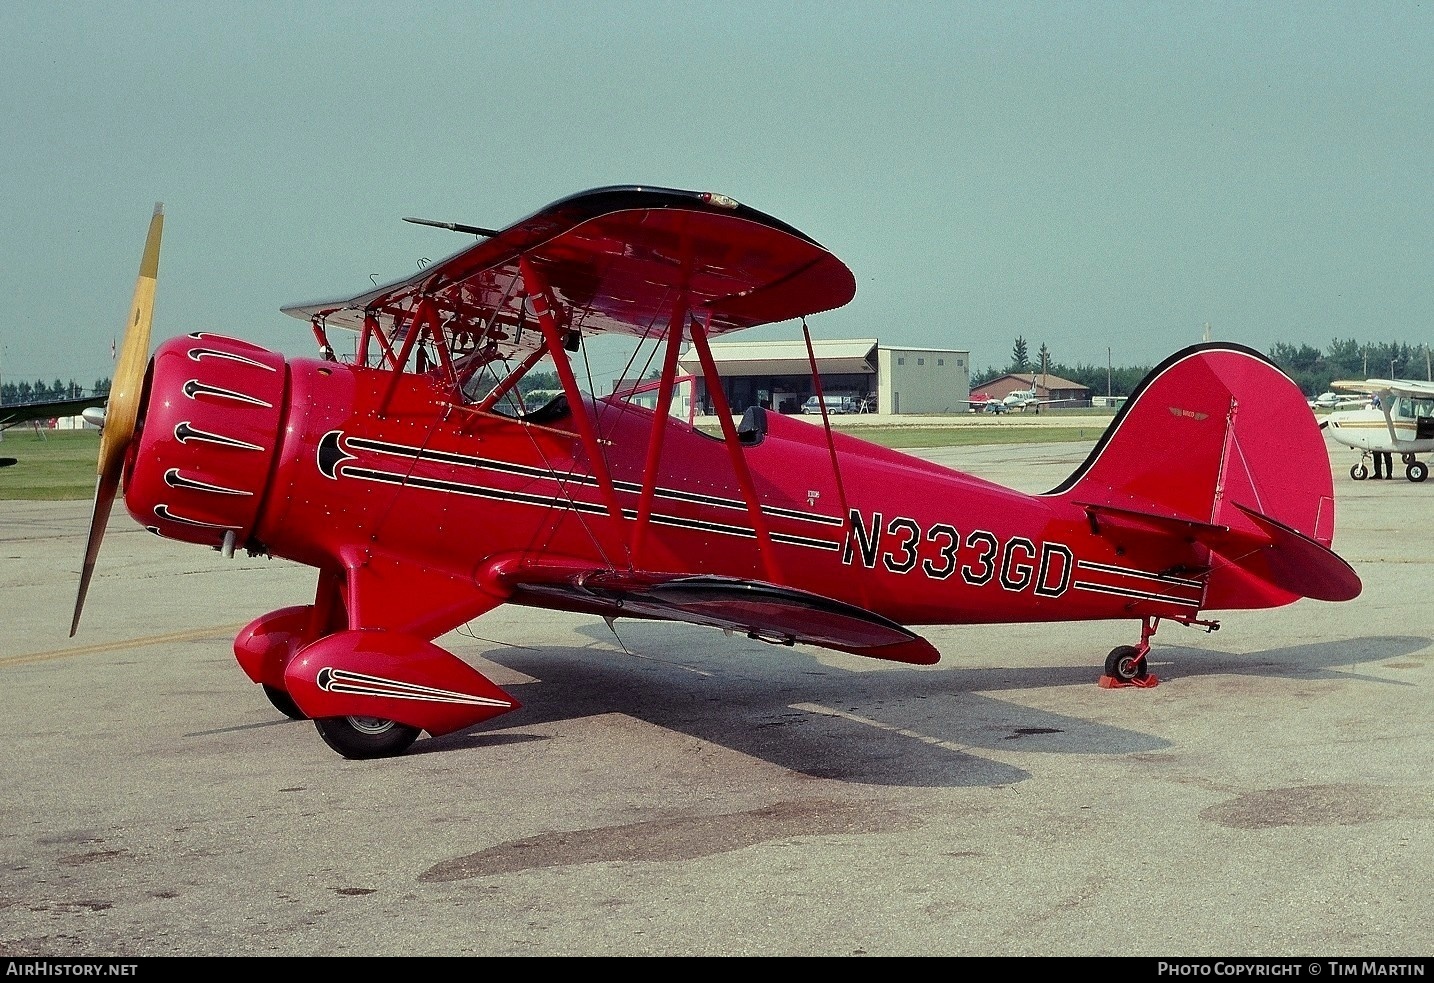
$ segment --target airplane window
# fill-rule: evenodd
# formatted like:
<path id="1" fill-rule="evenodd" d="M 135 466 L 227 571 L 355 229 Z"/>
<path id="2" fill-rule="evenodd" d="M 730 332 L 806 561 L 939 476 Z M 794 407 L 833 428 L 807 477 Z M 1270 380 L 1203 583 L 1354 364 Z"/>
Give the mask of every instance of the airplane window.
<path id="1" fill-rule="evenodd" d="M 1434 399 L 1416 399 L 1411 401 L 1413 405 L 1413 415 L 1418 418 L 1434 417 Z"/>

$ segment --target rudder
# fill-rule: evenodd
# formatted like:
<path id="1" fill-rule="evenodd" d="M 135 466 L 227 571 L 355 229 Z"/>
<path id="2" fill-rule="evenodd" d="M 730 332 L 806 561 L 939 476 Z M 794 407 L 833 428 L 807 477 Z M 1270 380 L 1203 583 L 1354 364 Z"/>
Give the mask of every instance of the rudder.
<path id="1" fill-rule="evenodd" d="M 1207 343 L 1178 351 L 1152 370 L 1136 389 L 1084 463 L 1067 480 L 1047 494 L 1084 506 L 1146 516 L 1155 524 L 1185 523 L 1192 536 L 1212 551 L 1205 603 L 1206 608 L 1268 607 L 1306 596 L 1337 600 L 1358 595 L 1360 582 L 1349 565 L 1329 550 L 1334 534 L 1333 480 L 1323 436 L 1302 392 L 1273 362 L 1255 350 L 1230 343 Z"/>

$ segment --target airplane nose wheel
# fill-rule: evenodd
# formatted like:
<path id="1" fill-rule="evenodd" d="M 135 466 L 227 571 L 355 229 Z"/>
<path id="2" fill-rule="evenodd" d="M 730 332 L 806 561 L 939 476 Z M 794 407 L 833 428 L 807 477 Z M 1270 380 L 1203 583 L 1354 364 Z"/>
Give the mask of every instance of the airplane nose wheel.
<path id="1" fill-rule="evenodd" d="M 1350 477 L 1354 480 L 1364 480 L 1368 478 L 1369 472 L 1365 465 L 1361 462 L 1351 467 L 1350 472 Z"/>
<path id="2" fill-rule="evenodd" d="M 403 753 L 419 737 L 420 729 L 383 718 L 359 716 L 316 718 L 314 722 L 321 739 L 330 747 L 346 758 L 360 760 L 393 756 Z"/>

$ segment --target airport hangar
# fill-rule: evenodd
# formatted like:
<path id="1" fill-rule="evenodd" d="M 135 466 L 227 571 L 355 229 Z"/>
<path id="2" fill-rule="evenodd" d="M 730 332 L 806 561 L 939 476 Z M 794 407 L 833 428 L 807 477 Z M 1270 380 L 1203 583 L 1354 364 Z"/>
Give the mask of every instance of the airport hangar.
<path id="1" fill-rule="evenodd" d="M 970 362 L 968 351 L 887 346 L 874 339 L 830 339 L 811 342 L 824 396 L 852 397 L 865 411 L 886 414 L 949 414 L 968 411 Z M 814 394 L 811 363 L 804 340 L 711 343 L 713 360 L 732 411 L 739 412 L 758 404 L 785 413 L 800 413 L 802 404 Z M 707 414 L 711 407 L 697 351 L 690 347 L 679 358 L 679 371 L 694 378 L 698 411 Z"/>

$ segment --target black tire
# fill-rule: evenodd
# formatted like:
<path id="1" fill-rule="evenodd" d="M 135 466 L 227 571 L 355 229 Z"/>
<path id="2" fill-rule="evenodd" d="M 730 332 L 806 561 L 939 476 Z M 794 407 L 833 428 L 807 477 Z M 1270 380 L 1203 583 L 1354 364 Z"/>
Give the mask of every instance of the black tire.
<path id="1" fill-rule="evenodd" d="M 1414 461 L 1409 463 L 1406 469 L 1406 476 L 1410 482 L 1423 482 L 1428 476 L 1428 467 L 1424 462 Z"/>
<path id="2" fill-rule="evenodd" d="M 309 718 L 297 707 L 292 698 L 286 691 L 264 683 L 262 688 L 270 703 L 283 714 L 293 720 L 302 720 Z"/>
<path id="3" fill-rule="evenodd" d="M 348 716 L 342 717 L 318 718 L 314 720 L 319 735 L 328 746 L 348 759 L 361 760 L 395 756 L 404 753 L 420 735 L 420 729 L 382 718 Z"/>
<path id="4" fill-rule="evenodd" d="M 1140 650 L 1134 646 L 1121 646 L 1112 650 L 1107 657 L 1105 664 L 1105 674 L 1124 683 L 1144 678 L 1148 675 L 1147 660 L 1140 654 Z"/>
<path id="5" fill-rule="evenodd" d="M 1362 462 L 1351 467 L 1350 472 L 1350 476 L 1353 480 L 1360 481 L 1367 479 L 1369 474 L 1368 470 Z"/>

